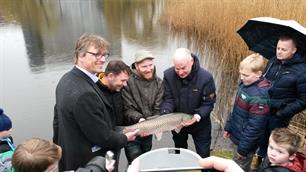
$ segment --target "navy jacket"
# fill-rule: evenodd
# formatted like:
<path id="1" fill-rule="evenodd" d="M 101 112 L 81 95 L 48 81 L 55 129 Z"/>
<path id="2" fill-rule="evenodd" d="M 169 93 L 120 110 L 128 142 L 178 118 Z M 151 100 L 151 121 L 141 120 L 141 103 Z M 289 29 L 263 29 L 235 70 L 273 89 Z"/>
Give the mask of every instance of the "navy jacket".
<path id="1" fill-rule="evenodd" d="M 297 53 L 293 58 L 283 63 L 275 57 L 269 60 L 266 71 L 265 77 L 270 80 L 273 84 L 272 88 L 268 91 L 271 99 L 271 109 L 278 112 L 278 116 L 288 122 L 295 114 L 300 112 L 306 108 L 306 58 Z"/>
<path id="2" fill-rule="evenodd" d="M 206 121 L 210 123 L 210 114 L 213 109 L 216 97 L 214 80 L 211 74 L 207 71 L 201 67 L 198 58 L 194 55 L 192 55 L 194 59 L 194 63 L 192 67 L 192 71 L 186 78 L 182 79 L 177 75 L 173 67 L 167 69 L 164 73 L 164 84 L 165 90 L 161 107 L 161 112 L 162 114 L 174 112 L 182 112 L 190 114 L 199 114 L 201 117 L 201 121 Z M 199 122 L 194 125 L 200 124 Z"/>
<path id="3" fill-rule="evenodd" d="M 272 84 L 266 79 L 262 78 L 261 79 L 248 86 L 246 86 L 241 83 L 238 89 L 232 113 L 229 116 L 225 126 L 225 131 L 229 132 L 230 138 L 234 144 L 238 145 L 238 153 L 245 156 L 249 153 L 255 152 L 259 144 L 263 142 L 264 135 L 268 120 L 268 116 L 270 112 L 268 94 L 268 90 Z"/>

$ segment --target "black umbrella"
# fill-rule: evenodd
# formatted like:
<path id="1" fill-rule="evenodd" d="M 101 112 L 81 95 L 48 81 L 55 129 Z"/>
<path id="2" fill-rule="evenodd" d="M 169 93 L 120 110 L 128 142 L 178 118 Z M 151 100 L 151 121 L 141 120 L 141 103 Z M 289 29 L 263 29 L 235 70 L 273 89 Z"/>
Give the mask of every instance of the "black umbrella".
<path id="1" fill-rule="evenodd" d="M 276 55 L 276 46 L 280 36 L 289 36 L 294 37 L 297 41 L 298 50 L 304 52 L 306 51 L 306 28 L 301 25 L 293 20 L 282 20 L 270 17 L 259 17 L 257 18 L 253 18 L 248 20 L 246 24 L 240 28 L 237 32 L 242 38 L 245 42 L 250 50 L 259 53 L 268 59 Z"/>

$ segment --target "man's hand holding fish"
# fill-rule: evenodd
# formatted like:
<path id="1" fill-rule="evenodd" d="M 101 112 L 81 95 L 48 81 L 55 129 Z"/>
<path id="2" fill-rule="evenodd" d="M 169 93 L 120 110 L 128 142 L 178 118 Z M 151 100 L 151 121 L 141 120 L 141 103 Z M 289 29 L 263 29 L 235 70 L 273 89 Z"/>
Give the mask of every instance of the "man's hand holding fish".
<path id="1" fill-rule="evenodd" d="M 181 123 L 182 127 L 177 127 L 179 128 L 186 127 L 191 125 L 195 123 L 195 122 L 199 122 L 201 119 L 200 115 L 198 114 L 194 114 L 192 118 L 190 120 L 186 121 L 184 121 Z"/>

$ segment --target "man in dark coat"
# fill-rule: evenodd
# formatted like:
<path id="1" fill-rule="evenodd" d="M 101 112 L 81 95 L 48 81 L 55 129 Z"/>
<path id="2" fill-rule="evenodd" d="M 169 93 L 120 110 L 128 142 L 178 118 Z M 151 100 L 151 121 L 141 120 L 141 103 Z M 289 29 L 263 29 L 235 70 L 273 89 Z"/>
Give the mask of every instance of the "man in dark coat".
<path id="1" fill-rule="evenodd" d="M 80 167 L 85 165 L 89 160 L 98 155 L 105 156 L 106 150 L 116 150 L 123 147 L 127 142 L 129 140 L 133 140 L 137 131 L 124 134 L 115 132 L 111 118 L 107 109 L 110 105 L 107 103 L 107 100 L 96 84 L 98 77 L 94 74 L 102 72 L 102 66 L 108 56 L 108 43 L 101 37 L 94 35 L 85 34 L 81 36 L 76 44 L 75 53 L 75 67 L 61 78 L 56 89 L 56 103 L 54 109 L 54 119 L 53 124 L 54 134 L 53 141 L 62 147 L 62 157 L 59 163 L 59 171 L 75 170 Z"/>
<path id="2" fill-rule="evenodd" d="M 178 148 L 187 148 L 188 133 L 192 135 L 197 153 L 202 157 L 208 157 L 210 152 L 211 136 L 211 125 L 210 114 L 213 109 L 216 97 L 214 80 L 211 74 L 200 66 L 198 58 L 185 48 L 180 48 L 175 51 L 173 58 L 174 67 L 167 69 L 164 73 L 164 77 L 163 81 L 165 90 L 161 107 L 161 113 L 164 114 L 174 112 L 181 112 L 193 115 L 192 120 L 184 126 L 186 126 L 178 133 L 172 132 L 175 145 Z"/>
<path id="3" fill-rule="evenodd" d="M 271 101 L 271 109 L 274 114 L 275 120 L 271 124 L 272 130 L 275 128 L 287 127 L 290 121 L 294 115 L 302 111 L 306 108 L 306 58 L 299 53 L 297 47 L 296 42 L 294 38 L 288 37 L 281 37 L 277 45 L 276 53 L 276 57 L 270 59 L 266 70 L 265 77 L 271 81 L 272 81 L 273 85 L 269 92 L 270 97 Z"/>
<path id="4" fill-rule="evenodd" d="M 127 83 L 127 82 L 129 78 L 130 70 L 129 66 L 126 65 L 123 61 L 119 60 L 113 60 L 108 63 L 104 73 L 101 73 L 97 76 L 99 77 L 99 81 L 97 84 L 105 97 L 106 97 L 107 101 L 104 102 L 108 104 L 111 106 L 107 106 L 108 111 L 110 115 L 110 118 L 112 122 L 113 129 L 116 130 L 116 126 L 122 126 L 123 124 L 123 102 L 121 94 L 121 89 L 128 84 Z M 121 147 L 116 150 L 113 150 L 114 156 L 115 161 L 116 159 L 115 167 L 115 171 L 118 169 Z"/>
<path id="5" fill-rule="evenodd" d="M 259 165 L 261 161 L 261 158 L 266 156 L 269 135 L 273 129 L 278 128 L 288 127 L 290 121 L 294 115 L 302 111 L 306 108 L 306 57 L 301 54 L 298 50 L 298 46 L 295 38 L 290 36 L 281 36 L 277 44 L 276 51 L 276 56 L 270 59 L 267 65 L 266 70 L 264 76 L 272 82 L 272 87 L 269 91 L 269 95 L 271 100 L 270 104 L 271 112 L 271 116 L 269 120 L 268 128 L 266 135 L 266 143 L 262 145 L 257 153 L 259 157 L 257 165 Z"/>

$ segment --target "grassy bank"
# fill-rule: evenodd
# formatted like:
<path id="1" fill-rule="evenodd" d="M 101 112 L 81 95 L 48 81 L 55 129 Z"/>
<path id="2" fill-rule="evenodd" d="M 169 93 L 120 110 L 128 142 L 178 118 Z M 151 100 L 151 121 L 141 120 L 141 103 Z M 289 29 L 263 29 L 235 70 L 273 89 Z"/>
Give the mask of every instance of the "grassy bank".
<path id="1" fill-rule="evenodd" d="M 287 0 L 219 0 L 215 1 L 211 0 L 168 0 L 167 8 L 162 20 L 172 31 L 181 34 L 185 34 L 187 39 L 191 37 L 196 38 L 196 43 L 200 48 L 203 44 L 208 45 L 213 52 L 215 52 L 214 57 L 218 62 L 222 68 L 219 75 L 226 76 L 237 76 L 237 67 L 242 58 L 250 54 L 251 53 L 243 41 L 236 32 L 248 19 L 263 16 L 268 16 L 283 19 L 291 19 L 295 20 L 304 26 L 306 26 L 306 17 L 304 13 L 306 10 L 306 0 L 300 0 L 293 1 Z M 301 135 L 304 140 L 303 150 L 306 150 L 305 135 L 306 137 L 306 113 L 301 113 L 292 120 L 290 128 Z M 217 100 L 216 108 L 222 108 L 229 107 L 232 102 L 228 102 L 229 98 L 233 93 L 227 94 L 227 96 Z M 228 85 L 232 85 L 227 83 L 221 82 L 219 92 L 222 90 L 226 93 L 232 90 Z M 217 120 L 223 125 L 225 114 L 221 115 L 218 113 L 224 113 L 223 109 L 217 109 Z M 236 78 L 235 77 L 222 77 L 227 78 L 227 82 L 232 82 L 235 86 Z M 231 75 L 226 74 L 231 73 Z"/>

